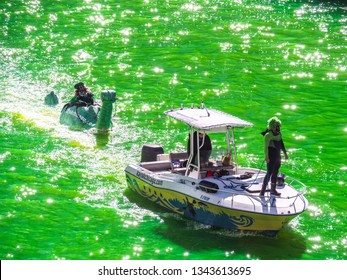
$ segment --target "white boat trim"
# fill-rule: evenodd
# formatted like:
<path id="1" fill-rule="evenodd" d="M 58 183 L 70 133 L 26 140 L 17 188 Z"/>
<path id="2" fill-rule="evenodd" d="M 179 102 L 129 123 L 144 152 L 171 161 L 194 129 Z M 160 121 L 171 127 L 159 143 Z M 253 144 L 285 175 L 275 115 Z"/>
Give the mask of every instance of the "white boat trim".
<path id="1" fill-rule="evenodd" d="M 247 121 L 243 120 L 239 118 L 223 112 L 213 109 L 208 109 L 204 107 L 202 108 L 185 108 L 175 109 L 169 110 L 165 112 L 166 115 L 182 122 L 197 130 L 201 131 L 212 132 L 225 132 L 228 128 L 253 126 L 253 124 Z"/>

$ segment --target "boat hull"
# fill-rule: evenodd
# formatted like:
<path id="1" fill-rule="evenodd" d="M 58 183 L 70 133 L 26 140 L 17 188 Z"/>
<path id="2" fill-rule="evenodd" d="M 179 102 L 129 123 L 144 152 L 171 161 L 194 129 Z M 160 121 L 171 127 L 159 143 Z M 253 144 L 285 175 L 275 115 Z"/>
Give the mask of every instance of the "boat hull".
<path id="1" fill-rule="evenodd" d="M 171 211 L 181 215 L 188 219 L 204 224 L 219 228 L 224 228 L 232 230 L 251 231 L 255 231 L 274 236 L 289 222 L 299 214 L 283 215 L 277 215 L 245 211 L 219 206 L 193 196 L 174 189 L 170 189 L 160 186 L 161 183 L 153 180 L 153 184 L 131 173 L 126 171 L 126 178 L 129 188 L 138 193 L 147 199 Z"/>

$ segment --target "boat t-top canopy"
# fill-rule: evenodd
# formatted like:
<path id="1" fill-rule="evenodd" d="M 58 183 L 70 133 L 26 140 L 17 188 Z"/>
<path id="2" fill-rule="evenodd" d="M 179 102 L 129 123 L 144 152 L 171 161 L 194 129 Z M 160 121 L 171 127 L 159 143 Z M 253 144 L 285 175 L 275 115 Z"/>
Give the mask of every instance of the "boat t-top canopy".
<path id="1" fill-rule="evenodd" d="M 243 120 L 239 118 L 215 109 L 199 108 L 181 108 L 169 110 L 164 112 L 167 115 L 186 124 L 195 129 L 200 131 L 213 132 L 225 132 L 228 128 L 253 126 L 253 124 L 247 121 Z"/>
<path id="2" fill-rule="evenodd" d="M 253 126 L 253 124 L 249 122 L 221 111 L 213 109 L 207 109 L 203 104 L 202 108 L 185 108 L 173 109 L 163 112 L 168 116 L 187 124 L 190 128 L 190 151 L 196 150 L 197 163 L 192 161 L 193 157 L 193 153 L 190 154 L 188 159 L 186 171 L 186 176 L 190 176 L 194 177 L 199 176 L 199 172 L 201 167 L 200 158 L 200 149 L 204 144 L 206 133 L 225 133 L 226 137 L 227 153 L 231 155 L 231 145 L 234 150 L 234 160 L 236 164 L 236 170 L 238 164 L 234 133 L 234 127 L 246 127 Z M 196 137 L 196 143 L 194 143 L 194 135 L 193 137 L 194 130 L 197 131 L 202 132 L 204 136 L 201 144 L 198 137 Z M 199 147 L 199 149 L 194 149 L 194 147 Z M 231 137 L 229 136 L 231 131 Z"/>

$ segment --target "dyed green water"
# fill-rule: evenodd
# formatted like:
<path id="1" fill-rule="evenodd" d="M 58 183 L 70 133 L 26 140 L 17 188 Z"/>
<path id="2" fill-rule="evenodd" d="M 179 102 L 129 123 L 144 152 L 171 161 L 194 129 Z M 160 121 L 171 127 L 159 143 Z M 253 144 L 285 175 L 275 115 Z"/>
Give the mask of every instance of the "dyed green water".
<path id="1" fill-rule="evenodd" d="M 346 67 L 347 11 L 339 1 L 215 1 L 106 1 L 30 1 L 1 1 L 0 60 L 0 259 L 129 259 L 135 260 L 158 259 L 347 259 L 346 207 L 347 73 Z M 290 159 L 280 169 L 308 185 L 309 210 L 296 219 L 275 238 L 246 235 L 217 230 L 185 220 L 148 203 L 127 189 L 124 173 L 127 164 L 139 160 L 142 144 L 150 142 L 161 144 L 165 150 L 184 148 L 187 130 L 184 126 L 168 121 L 162 112 L 172 107 L 199 105 L 203 98 L 209 107 L 223 110 L 254 123 L 255 127 L 237 133 L 241 165 L 260 167 L 262 160 L 262 138 L 260 133 L 265 127 L 267 119 L 276 114 L 282 119 L 284 136 Z M 98 96 L 104 88 L 116 89 L 118 94 L 113 130 L 110 135 L 99 136 L 90 131 L 73 131 L 59 124 L 60 109 L 73 93 L 73 84 L 82 80 Z M 61 102 L 55 109 L 43 105 L 44 96 L 52 89 L 58 94 Z"/>

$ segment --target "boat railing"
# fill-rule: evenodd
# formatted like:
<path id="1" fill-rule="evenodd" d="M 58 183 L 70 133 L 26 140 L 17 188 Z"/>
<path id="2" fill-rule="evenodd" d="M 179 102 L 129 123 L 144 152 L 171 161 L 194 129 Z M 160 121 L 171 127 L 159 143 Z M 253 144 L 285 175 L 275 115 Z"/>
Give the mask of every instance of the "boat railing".
<path id="1" fill-rule="evenodd" d="M 306 209 L 306 201 L 303 196 L 306 192 L 307 190 L 307 186 L 302 182 L 294 178 L 290 177 L 286 177 L 287 182 L 288 180 L 290 181 L 289 184 L 291 186 L 295 189 L 297 190 L 299 188 L 297 195 L 288 198 L 294 198 L 294 199 L 291 205 L 289 206 L 293 206 L 295 209 L 295 203 L 298 198 L 304 203 Z M 297 188 L 296 185 L 299 185 Z"/>
<path id="2" fill-rule="evenodd" d="M 300 199 L 304 204 L 306 209 L 306 201 L 303 196 L 307 189 L 307 187 L 305 184 L 298 180 L 290 177 L 286 177 L 286 181 L 288 185 L 297 190 L 297 194 L 290 196 L 276 196 L 276 200 L 282 200 L 282 201 L 286 200 L 290 202 L 289 206 L 294 208 L 296 212 L 295 205 L 296 199 Z M 257 194 L 247 193 L 236 193 L 235 190 L 218 189 L 218 193 L 219 192 L 227 193 L 231 198 L 231 207 L 235 206 L 234 205 L 235 198 L 239 196 L 247 197 L 253 205 L 254 211 L 256 207 L 255 201 L 256 201 L 263 205 L 267 205 L 273 203 L 274 196 L 270 196 L 260 197 L 258 193 Z M 211 192 L 216 192 L 216 189 L 208 187 L 209 186 L 204 186 L 204 189 Z M 289 179 L 289 184 L 288 182 Z"/>

